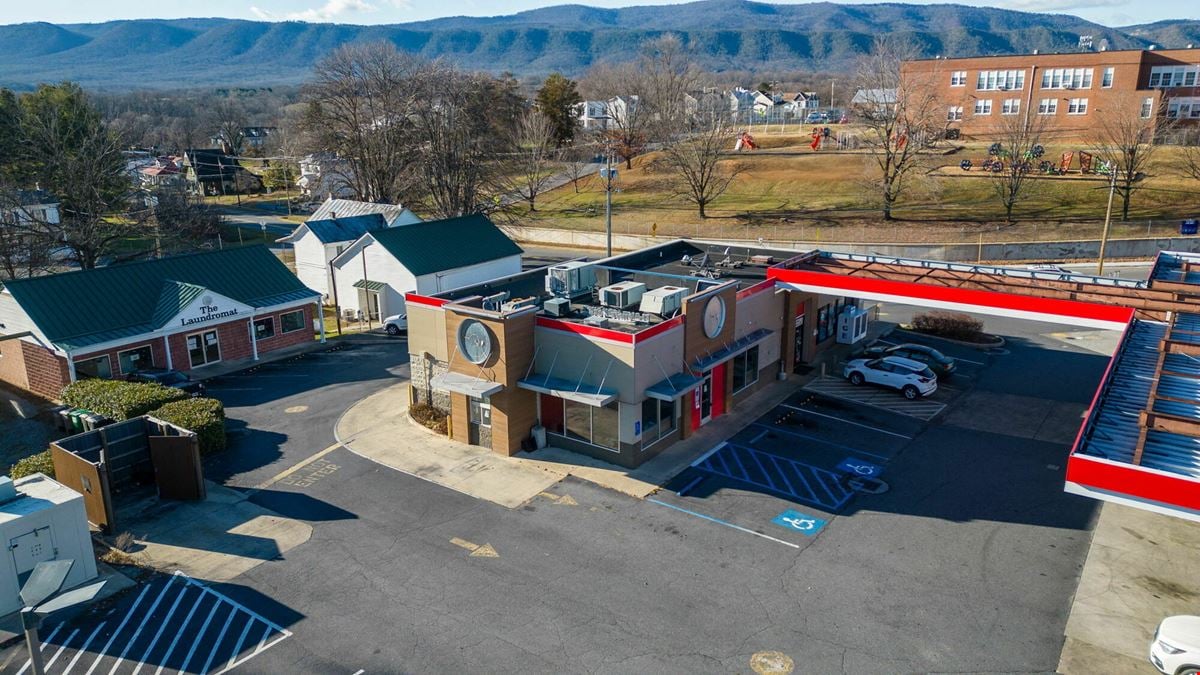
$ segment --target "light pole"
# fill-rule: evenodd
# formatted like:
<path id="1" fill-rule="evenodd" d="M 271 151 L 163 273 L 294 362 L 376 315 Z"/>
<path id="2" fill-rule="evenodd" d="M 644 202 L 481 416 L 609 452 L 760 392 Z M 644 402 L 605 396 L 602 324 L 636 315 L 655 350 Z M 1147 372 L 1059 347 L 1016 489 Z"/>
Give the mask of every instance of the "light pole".
<path id="1" fill-rule="evenodd" d="M 1117 171 L 1115 167 L 1110 172 L 1110 188 L 1107 203 L 1106 214 L 1099 248 L 1097 270 L 1097 276 L 1102 276 L 1104 263 L 1105 251 L 1110 229 L 1112 206 L 1116 187 L 1117 175 Z"/>
<path id="2" fill-rule="evenodd" d="M 605 190 L 606 248 L 606 257 L 612 257 L 612 241 L 613 237 L 612 228 L 612 201 L 613 183 L 617 176 L 617 170 L 613 168 L 613 155 L 611 147 L 606 147 L 605 166 L 600 172 L 600 176 L 604 180 Z"/>
<path id="3" fill-rule="evenodd" d="M 22 626 L 30 656 L 30 669 L 33 675 L 44 675 L 45 669 L 38 632 L 43 618 L 51 613 L 62 610 L 93 600 L 107 582 L 101 581 L 63 593 L 59 593 L 75 561 L 68 559 L 39 562 L 34 568 L 19 594 L 23 604 L 20 614 Z"/>

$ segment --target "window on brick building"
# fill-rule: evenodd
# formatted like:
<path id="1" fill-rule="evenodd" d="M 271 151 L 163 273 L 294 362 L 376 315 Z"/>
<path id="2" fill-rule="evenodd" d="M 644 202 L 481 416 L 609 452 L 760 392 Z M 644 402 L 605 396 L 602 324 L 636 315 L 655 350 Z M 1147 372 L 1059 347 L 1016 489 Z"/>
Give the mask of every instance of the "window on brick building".
<path id="1" fill-rule="evenodd" d="M 1102 88 L 1111 88 L 1113 84 L 1114 74 L 1114 67 L 1106 67 L 1103 72 L 1101 84 Z"/>
<path id="2" fill-rule="evenodd" d="M 1088 103 L 1088 98 L 1073 98 L 1068 100 L 1068 115 L 1082 115 L 1087 113 Z"/>
<path id="3" fill-rule="evenodd" d="M 112 374 L 110 360 L 108 355 L 97 357 L 75 362 L 75 369 L 77 378 L 81 379 L 92 378 L 111 378 Z"/>
<path id="4" fill-rule="evenodd" d="M 990 115 L 992 111 L 992 100 L 988 99 L 975 100 L 974 113 L 976 115 Z"/>
<path id="5" fill-rule="evenodd" d="M 978 74 L 976 88 L 978 90 L 996 90 L 1023 89 L 1025 74 L 1024 70 L 993 70 L 991 71 L 982 71 Z"/>
<path id="6" fill-rule="evenodd" d="M 303 310 L 298 310 L 279 315 L 281 330 L 282 333 L 290 333 L 304 328 L 304 314 Z"/>
<path id="7" fill-rule="evenodd" d="M 1095 69 L 1089 68 L 1055 68 L 1043 70 L 1041 86 L 1044 89 L 1091 89 Z"/>
<path id="8" fill-rule="evenodd" d="M 1152 116 L 1154 99 L 1151 96 L 1143 99 L 1140 112 L 1141 118 L 1148 119 Z"/>
<path id="9" fill-rule="evenodd" d="M 153 367 L 152 348 L 148 345 L 139 348 L 118 352 L 118 358 L 120 371 L 125 374 L 147 369 Z"/>
<path id="10" fill-rule="evenodd" d="M 965 86 L 967 79 L 967 71 L 953 71 L 951 74 L 951 86 L 956 87 Z"/>
<path id="11" fill-rule="evenodd" d="M 949 121 L 961 121 L 963 118 L 963 106 L 951 106 L 948 108 L 947 119 Z"/>
<path id="12" fill-rule="evenodd" d="M 1057 112 L 1057 106 L 1058 100 L 1054 98 L 1046 98 L 1040 100 L 1038 108 L 1038 114 L 1043 115 L 1055 115 Z"/>
<path id="13" fill-rule="evenodd" d="M 256 340 L 261 340 L 275 336 L 274 320 L 271 316 L 254 320 L 254 331 Z"/>
<path id="14" fill-rule="evenodd" d="M 1007 99 L 1003 101 L 1002 108 L 1002 115 L 1015 115 L 1019 113 L 1020 107 L 1020 99 Z"/>

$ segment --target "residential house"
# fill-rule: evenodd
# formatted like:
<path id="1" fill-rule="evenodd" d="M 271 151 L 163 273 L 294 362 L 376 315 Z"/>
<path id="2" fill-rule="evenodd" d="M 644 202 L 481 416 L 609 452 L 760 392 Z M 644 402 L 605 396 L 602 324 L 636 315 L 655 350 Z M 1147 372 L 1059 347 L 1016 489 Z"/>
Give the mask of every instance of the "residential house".
<path id="1" fill-rule="evenodd" d="M 139 176 L 141 187 L 149 189 L 172 186 L 184 182 L 184 174 L 180 164 L 182 159 L 174 156 L 159 156 L 153 160 L 153 163 L 140 169 Z"/>
<path id="2" fill-rule="evenodd" d="M 341 199 L 328 199 L 301 225 L 289 236 L 279 239 L 280 243 L 292 244 L 297 275 L 306 286 L 320 292 L 327 303 L 333 304 L 330 264 L 348 245 L 369 231 L 422 222 L 420 218 L 403 206 L 372 203 Z"/>
<path id="3" fill-rule="evenodd" d="M 484 215 L 471 215 L 462 217 L 368 231 L 333 260 L 334 284 L 337 290 L 338 306 L 341 311 L 366 317 L 373 321 L 392 315 L 405 313 L 405 293 L 430 294 L 521 273 L 521 249 Z"/>
<path id="4" fill-rule="evenodd" d="M 590 100 L 577 103 L 575 107 L 580 128 L 586 131 L 604 130 L 609 128 L 611 120 L 606 101 L 598 100 Z"/>
<path id="5" fill-rule="evenodd" d="M 32 223 L 55 224 L 60 223 L 60 205 L 59 200 L 48 192 L 39 188 L 29 190 L 18 190 L 0 193 L 0 224 L 28 224 Z"/>
<path id="6" fill-rule="evenodd" d="M 850 108 L 863 115 L 882 115 L 895 108 L 897 101 L 897 90 L 892 88 L 875 88 L 871 89 L 858 89 L 850 100 Z"/>
<path id="7" fill-rule="evenodd" d="M 809 111 L 820 108 L 820 99 L 817 92 L 786 92 L 774 95 L 776 103 L 784 113 L 786 117 L 801 118 Z"/>
<path id="8" fill-rule="evenodd" d="M 299 161 L 299 177 L 295 183 L 302 197 L 312 200 L 330 198 L 339 199 L 347 199 L 357 196 L 353 186 L 354 174 L 353 169 L 349 162 L 329 153 L 309 154 Z"/>
<path id="9" fill-rule="evenodd" d="M 242 166 L 237 158 L 217 149 L 189 149 L 184 152 L 183 166 L 187 181 L 196 192 L 209 196 L 240 194 L 263 191 L 262 179 Z"/>
<path id="10" fill-rule="evenodd" d="M 271 135 L 277 131 L 277 127 L 269 126 L 249 126 L 240 128 L 241 140 L 244 148 L 262 149 Z M 210 137 L 210 143 L 213 148 L 222 149 L 229 153 L 233 151 L 221 132 Z"/>

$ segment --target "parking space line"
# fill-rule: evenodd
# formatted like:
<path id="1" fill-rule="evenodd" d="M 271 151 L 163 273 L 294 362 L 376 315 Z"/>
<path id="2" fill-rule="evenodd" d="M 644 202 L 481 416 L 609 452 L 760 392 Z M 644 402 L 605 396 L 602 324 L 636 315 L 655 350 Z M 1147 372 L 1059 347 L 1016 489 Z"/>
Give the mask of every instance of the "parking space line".
<path id="1" fill-rule="evenodd" d="M 215 602 L 208 615 L 197 633 L 193 643 L 187 654 L 187 655 L 179 670 L 181 672 L 186 672 L 187 668 L 190 664 L 192 659 L 210 624 L 220 605 L 220 602 Z"/>
<path id="2" fill-rule="evenodd" d="M 840 496 L 831 486 L 841 487 L 838 474 L 818 467 L 732 443 L 726 443 L 725 447 L 696 468 L 703 471 L 753 485 L 788 497 L 795 501 L 806 502 L 831 511 L 838 511 L 854 494 L 849 490 L 842 490 Z M 788 470 L 793 471 L 803 484 L 804 492 L 799 491 L 788 479 L 789 490 L 780 489 L 758 455 L 766 454 L 779 474 L 785 478 Z M 744 469 L 745 465 L 738 455 L 743 453 L 749 454 L 762 473 L 762 479 L 755 478 Z M 732 464 L 725 461 L 724 456 L 728 452 L 743 470 L 740 474 L 727 470 Z M 720 462 L 724 470 L 716 465 L 716 461 Z"/>
<path id="3" fill-rule="evenodd" d="M 86 653 L 88 648 L 96 637 L 108 622 L 101 622 L 94 630 L 64 669 L 64 675 L 69 674 L 83 654 Z"/>
<path id="4" fill-rule="evenodd" d="M 147 611 L 130 639 L 109 671 L 108 675 L 114 675 L 119 665 L 123 662 L 129 651 L 139 636 L 152 615 L 167 593 L 176 577 L 172 577 L 164 584 L 160 593 Z"/>
<path id="5" fill-rule="evenodd" d="M 146 585 L 143 589 L 114 632 L 97 655 L 91 666 L 85 675 L 90 675 L 97 667 L 116 639 L 117 635 L 122 631 L 151 587 L 150 585 Z"/>
<path id="6" fill-rule="evenodd" d="M 831 441 L 815 435 L 807 434 L 777 427 L 768 426 L 760 422 L 755 422 L 754 426 L 764 426 L 766 430 L 760 435 L 759 439 L 769 433 L 776 432 L 815 441 L 851 452 L 866 454 L 879 459 L 888 460 L 888 457 L 855 447 Z"/>
<path id="7" fill-rule="evenodd" d="M 168 611 L 167 615 L 160 621 L 160 625 L 150 643 L 133 671 L 132 675 L 137 675 L 145 663 L 145 661 L 149 656 L 161 637 L 167 625 L 174 614 L 186 592 L 186 586 L 176 597 Z"/>
<path id="8" fill-rule="evenodd" d="M 777 489 L 774 482 L 771 477 L 769 471 L 768 473 L 760 460 L 759 460 L 757 452 L 751 450 L 750 454 L 752 459 L 753 459 L 766 479 L 771 489 Z"/>
<path id="9" fill-rule="evenodd" d="M 902 438 L 908 440 L 912 440 L 915 436 L 909 436 L 877 427 L 848 420 L 843 418 L 814 411 L 788 404 L 780 404 L 784 407 L 806 413 L 839 421 L 848 424 L 872 430 L 877 432 Z"/>
<path id="10" fill-rule="evenodd" d="M 777 472 L 787 486 L 789 492 L 794 493 L 795 491 L 785 473 L 778 463 L 777 458 L 773 455 L 768 455 Z"/>
<path id="11" fill-rule="evenodd" d="M 251 627 L 256 622 L 252 619 L 249 619 L 242 631 L 234 647 L 226 665 L 220 672 L 224 672 L 230 669 L 241 651 Z"/>
<path id="12" fill-rule="evenodd" d="M 799 545 L 789 542 L 758 532 L 737 525 L 720 519 L 664 502 L 655 498 L 649 498 L 646 500 L 683 513 L 684 513 L 749 534 L 791 547 L 795 549 L 800 549 Z"/>
<path id="13" fill-rule="evenodd" d="M 39 646 L 39 651 L 45 651 L 46 645 L 52 641 L 64 624 L 58 624 L 55 628 L 48 636 L 41 640 L 41 644 Z M 22 675 L 25 671 L 31 665 L 31 661 L 27 659 L 24 665 L 18 670 L 17 675 Z"/>
<path id="14" fill-rule="evenodd" d="M 219 633 L 202 668 L 199 671 L 200 675 L 207 675 L 217 652 L 218 652 L 224 638 L 237 613 L 236 609 L 231 609 L 228 616 Z"/>
<path id="15" fill-rule="evenodd" d="M 723 442 L 718 444 L 712 448 L 699 458 L 692 462 L 691 466 L 695 467 L 696 466 L 701 463 L 719 450 L 727 444 Z"/>
<path id="16" fill-rule="evenodd" d="M 71 632 L 66 641 L 63 642 L 50 660 L 46 662 L 44 668 L 48 669 L 53 666 L 53 665 L 61 655 L 66 648 L 74 639 L 80 630 L 76 629 Z"/>
<path id="17" fill-rule="evenodd" d="M 179 629 L 169 645 L 166 653 L 163 657 L 162 662 L 156 670 L 154 675 L 160 675 L 165 667 L 184 633 L 183 629 L 189 625 L 192 619 L 205 597 L 204 593 L 199 593 L 197 597 L 184 619 Z"/>

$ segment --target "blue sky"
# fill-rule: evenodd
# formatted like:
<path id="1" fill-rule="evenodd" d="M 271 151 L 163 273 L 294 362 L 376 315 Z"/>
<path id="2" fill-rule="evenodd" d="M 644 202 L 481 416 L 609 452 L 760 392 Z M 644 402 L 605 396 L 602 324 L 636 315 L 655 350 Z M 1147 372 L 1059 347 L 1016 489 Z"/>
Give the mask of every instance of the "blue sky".
<path id="1" fill-rule="evenodd" d="M 56 23 L 98 22 L 112 19 L 211 16 L 253 19 L 328 21 L 365 24 L 399 23 L 453 15 L 498 15 L 560 3 L 556 0 L 176 0 L 172 2 L 146 2 L 142 0 L 42 0 L 31 2 L 0 0 L 4 7 L 0 15 L 0 23 L 17 23 L 29 21 L 48 21 Z M 964 4 L 1072 14 L 1107 25 L 1124 25 L 1173 18 L 1200 19 L 1199 3 L 1193 0 L 957 0 Z M 674 4 L 655 0 L 583 0 L 583 4 L 602 7 L 616 7 L 634 4 Z M 920 4 L 932 4 L 927 0 L 906 0 Z"/>

